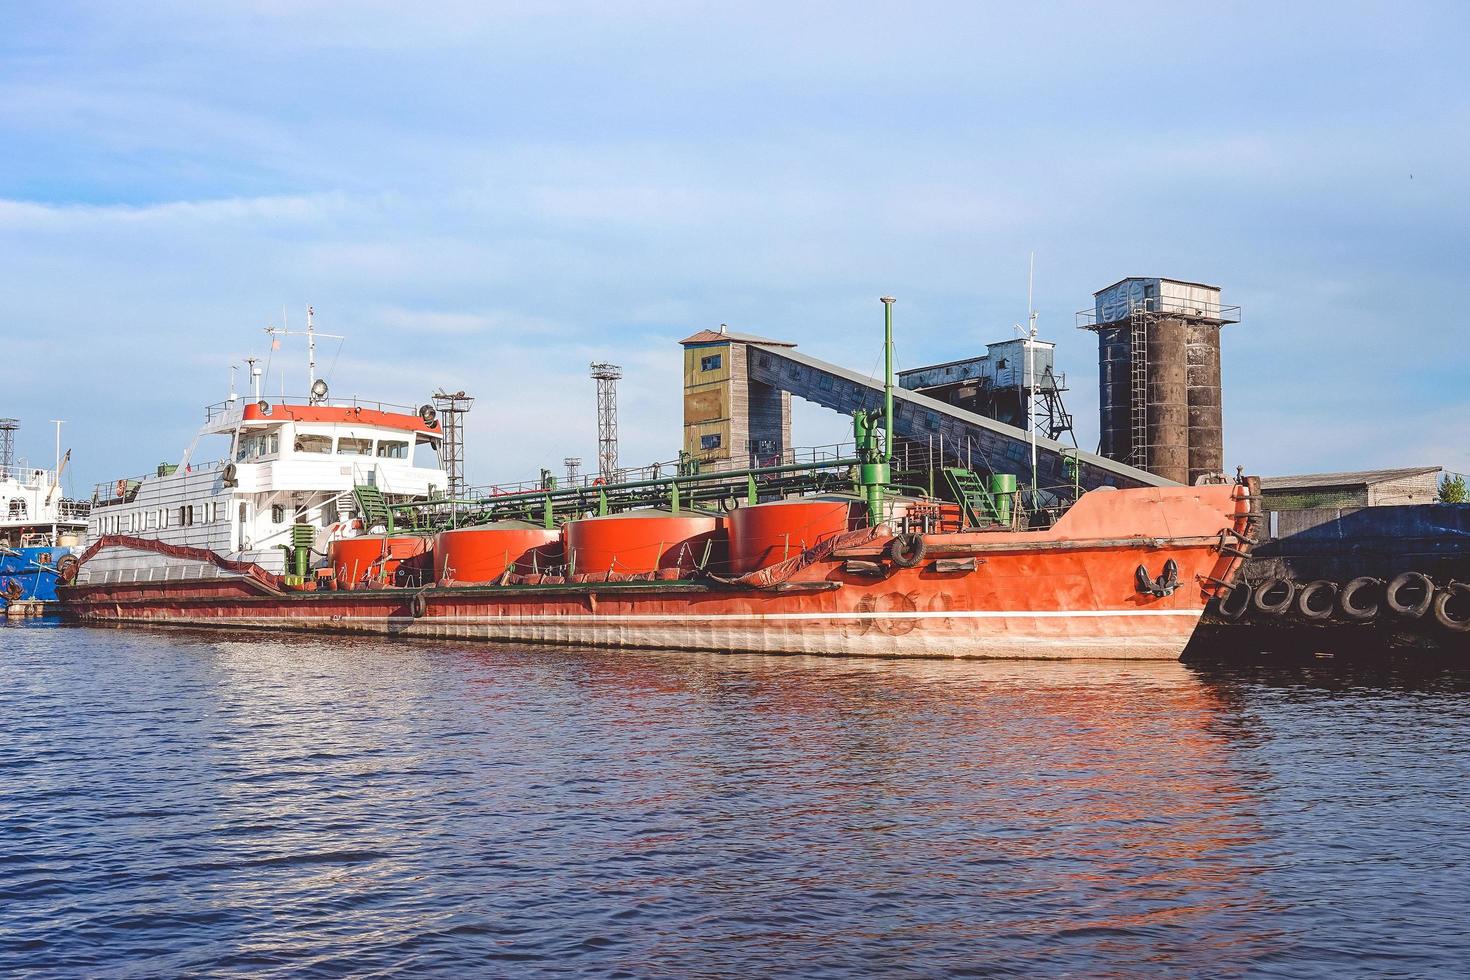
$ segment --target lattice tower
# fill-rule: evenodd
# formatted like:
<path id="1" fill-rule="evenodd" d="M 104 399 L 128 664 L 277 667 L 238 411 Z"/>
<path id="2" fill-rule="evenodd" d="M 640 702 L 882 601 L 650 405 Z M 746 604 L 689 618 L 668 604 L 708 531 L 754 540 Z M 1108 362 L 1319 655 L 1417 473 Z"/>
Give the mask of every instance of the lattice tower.
<path id="1" fill-rule="evenodd" d="M 599 477 L 612 483 L 616 478 L 618 463 L 617 382 L 622 378 L 622 370 L 620 366 L 608 363 L 592 363 L 590 367 L 590 375 L 597 383 L 598 453 Z"/>
<path id="2" fill-rule="evenodd" d="M 441 389 L 433 394 L 432 399 L 440 418 L 442 434 L 439 453 L 441 467 L 445 470 L 448 482 L 447 495 L 452 500 L 461 500 L 465 489 L 464 472 L 464 432 L 463 417 L 472 407 L 474 399 L 463 391 L 448 393 Z"/>
<path id="3" fill-rule="evenodd" d="M 0 419 L 0 473 L 9 473 L 13 471 L 15 462 L 15 434 L 19 427 L 19 420 L 11 418 Z"/>

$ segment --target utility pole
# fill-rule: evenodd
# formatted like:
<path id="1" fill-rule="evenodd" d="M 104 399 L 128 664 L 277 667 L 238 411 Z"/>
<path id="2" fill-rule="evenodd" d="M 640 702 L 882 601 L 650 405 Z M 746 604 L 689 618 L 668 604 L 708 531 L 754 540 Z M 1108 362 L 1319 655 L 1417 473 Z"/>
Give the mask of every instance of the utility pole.
<path id="1" fill-rule="evenodd" d="M 55 426 L 55 468 L 53 478 L 52 494 L 48 494 L 47 500 L 49 505 L 52 496 L 59 488 L 62 464 L 61 451 L 61 427 L 64 420 L 51 420 Z M 57 516 L 60 510 L 59 506 L 53 510 L 53 518 L 51 540 L 52 546 L 58 542 L 59 527 L 57 521 Z"/>

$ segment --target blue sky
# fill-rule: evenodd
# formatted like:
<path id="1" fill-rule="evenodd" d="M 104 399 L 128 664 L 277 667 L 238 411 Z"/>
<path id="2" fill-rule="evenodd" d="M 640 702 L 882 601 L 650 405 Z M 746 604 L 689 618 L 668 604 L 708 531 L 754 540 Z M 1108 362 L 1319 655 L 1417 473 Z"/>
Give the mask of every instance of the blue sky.
<path id="1" fill-rule="evenodd" d="M 907 367 L 977 352 L 1025 317 L 1026 255 L 1035 250 L 1040 332 L 1057 341 L 1083 446 L 1096 446 L 1096 341 L 1072 324 L 1094 290 L 1130 274 L 1219 282 L 1245 315 L 1224 340 L 1226 459 L 1263 474 L 1429 463 L 1470 471 L 1464 289 L 1470 277 L 1470 15 L 1462 4 L 1087 4 L 305 3 L 0 4 L 0 414 L 23 418 L 22 451 L 50 456 L 49 418 L 67 418 L 78 487 L 178 457 L 210 403 L 224 397 L 230 361 L 264 349 L 264 325 L 315 306 L 319 328 L 350 337 L 322 350 L 335 391 L 417 404 L 438 385 L 476 393 L 468 446 L 472 481 L 524 478 L 570 454 L 596 458 L 591 359 L 621 362 L 623 461 L 669 459 L 679 447 L 679 337 L 719 324 L 796 341 L 805 351 L 866 371 L 879 362 L 882 292 L 898 295 L 899 361 Z M 846 421 L 806 407 L 797 412 L 798 443 L 843 439 Z M 304 388 L 303 358 L 290 357 L 287 390 Z"/>

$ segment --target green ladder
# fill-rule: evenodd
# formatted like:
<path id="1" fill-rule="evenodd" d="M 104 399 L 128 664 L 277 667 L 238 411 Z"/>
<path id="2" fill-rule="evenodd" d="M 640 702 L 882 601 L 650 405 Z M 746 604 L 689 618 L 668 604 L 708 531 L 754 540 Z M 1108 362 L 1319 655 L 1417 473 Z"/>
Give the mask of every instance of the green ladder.
<path id="1" fill-rule="evenodd" d="M 393 515 L 381 493 L 374 485 L 354 485 L 354 496 L 363 519 L 365 531 L 382 524 L 390 534 L 394 531 Z"/>
<path id="2" fill-rule="evenodd" d="M 947 483 L 961 507 L 966 526 L 979 527 L 996 522 L 998 515 L 993 496 L 982 479 L 970 470 L 960 467 L 944 467 L 943 472 Z"/>

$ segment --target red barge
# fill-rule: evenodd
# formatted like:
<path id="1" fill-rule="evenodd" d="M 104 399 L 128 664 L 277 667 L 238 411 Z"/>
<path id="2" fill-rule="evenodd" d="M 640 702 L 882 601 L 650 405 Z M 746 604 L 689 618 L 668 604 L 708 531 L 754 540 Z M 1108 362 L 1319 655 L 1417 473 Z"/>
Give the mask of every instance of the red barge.
<path id="1" fill-rule="evenodd" d="M 441 471 L 412 465 L 411 444 L 438 446 L 438 420 L 429 406 L 417 413 L 332 404 L 318 381 L 306 406 L 263 400 L 210 412 L 207 431 L 230 439 L 230 453 L 193 483 L 213 499 L 152 507 L 178 471 L 117 484 L 95 508 L 93 542 L 59 591 L 66 609 L 83 622 L 343 632 L 602 647 L 871 656 L 1178 659 L 1209 601 L 1232 587 L 1252 541 L 1255 496 L 1250 482 L 1082 491 L 1042 509 L 1006 474 L 948 471 L 955 501 L 892 486 L 886 432 L 893 431 L 891 366 L 885 412 L 857 412 L 853 454 L 821 463 L 702 473 L 686 462 L 670 477 L 573 487 L 541 486 L 464 502 L 445 499 Z"/>

